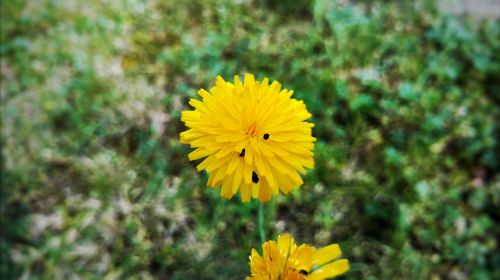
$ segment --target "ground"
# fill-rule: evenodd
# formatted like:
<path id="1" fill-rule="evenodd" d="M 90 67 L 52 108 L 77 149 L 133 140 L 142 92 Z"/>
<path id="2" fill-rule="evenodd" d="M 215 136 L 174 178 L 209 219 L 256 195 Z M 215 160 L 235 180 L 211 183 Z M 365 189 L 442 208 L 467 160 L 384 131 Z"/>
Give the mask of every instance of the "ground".
<path id="1" fill-rule="evenodd" d="M 318 247 L 338 242 L 352 266 L 345 279 L 499 279 L 500 165 L 498 136 L 500 132 L 500 26 L 497 19 L 482 21 L 465 16 L 443 15 L 425 1 L 389 3 L 382 1 L 274 1 L 51 1 L 39 1 L 2 1 L 1 17 L 2 181 L 0 208 L 2 212 L 0 272 L 3 278 L 64 279 L 79 278 L 240 279 L 249 274 L 248 255 L 261 244 L 257 221 L 259 201 L 242 204 L 238 196 L 229 201 L 219 197 L 219 191 L 206 187 L 207 174 L 196 172 L 196 162 L 188 162 L 189 147 L 179 144 L 179 133 L 185 130 L 179 115 L 199 88 L 210 89 L 217 74 L 227 79 L 246 73 L 278 80 L 306 104 L 316 125 L 312 134 L 318 138 L 314 152 L 315 166 L 304 178 L 304 186 L 289 195 L 276 198 L 264 205 L 264 233 L 269 240 L 287 231 L 300 243 L 305 241 Z"/>

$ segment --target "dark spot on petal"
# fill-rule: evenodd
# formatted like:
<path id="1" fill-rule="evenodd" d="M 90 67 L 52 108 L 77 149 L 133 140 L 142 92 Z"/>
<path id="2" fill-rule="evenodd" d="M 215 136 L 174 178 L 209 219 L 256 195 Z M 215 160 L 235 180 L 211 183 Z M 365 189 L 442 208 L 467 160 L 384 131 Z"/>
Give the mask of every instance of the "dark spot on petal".
<path id="1" fill-rule="evenodd" d="M 239 155 L 240 157 L 244 157 L 245 155 L 245 149 L 242 149 L 241 153 Z"/>
<path id="2" fill-rule="evenodd" d="M 263 139 L 266 140 L 268 140 L 270 136 L 268 133 L 267 133 L 263 135 Z"/>
<path id="3" fill-rule="evenodd" d="M 259 182 L 259 178 L 257 174 L 254 172 L 252 172 L 252 179 L 253 183 L 257 183 Z"/>
<path id="4" fill-rule="evenodd" d="M 308 272 L 304 269 L 303 269 L 298 272 L 303 275 L 308 275 Z"/>

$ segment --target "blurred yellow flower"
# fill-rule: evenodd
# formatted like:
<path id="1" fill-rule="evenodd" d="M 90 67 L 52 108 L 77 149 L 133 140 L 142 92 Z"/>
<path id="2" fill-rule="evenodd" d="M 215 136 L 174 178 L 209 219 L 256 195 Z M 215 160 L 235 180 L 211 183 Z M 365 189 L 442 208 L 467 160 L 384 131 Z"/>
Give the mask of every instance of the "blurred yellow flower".
<path id="1" fill-rule="evenodd" d="M 248 202 L 252 196 L 264 202 L 269 200 L 281 190 L 285 194 L 302 185 L 303 181 L 298 173 L 306 174 L 304 167 L 314 168 L 313 151 L 315 138 L 311 134 L 313 124 L 305 121 L 312 116 L 307 110 L 304 102 L 291 98 L 293 91 L 281 89 L 281 84 L 275 81 L 270 84 L 266 77 L 262 82 L 255 81 L 254 76 L 246 73 L 243 84 L 237 75 L 233 83 L 225 81 L 218 75 L 215 86 L 208 91 L 201 89 L 197 92 L 203 100 L 191 99 L 189 103 L 195 110 L 183 111 L 181 119 L 189 129 L 180 134 L 180 142 L 195 148 L 188 156 L 191 161 L 205 158 L 197 167 L 198 171 L 206 170 L 209 174 L 208 187 L 217 188 L 222 185 L 221 196 L 230 199 L 239 189 L 242 202 Z"/>
<path id="2" fill-rule="evenodd" d="M 283 234 L 278 237 L 277 241 L 268 241 L 262 244 L 263 253 L 261 257 L 254 248 L 251 250 L 250 262 L 251 276 L 246 278 L 249 280 L 315 280 L 332 278 L 345 273 L 349 270 L 349 263 L 347 259 L 334 260 L 341 256 L 341 251 L 338 244 L 332 244 L 319 249 L 306 244 L 298 246 L 293 238 L 288 234 Z"/>

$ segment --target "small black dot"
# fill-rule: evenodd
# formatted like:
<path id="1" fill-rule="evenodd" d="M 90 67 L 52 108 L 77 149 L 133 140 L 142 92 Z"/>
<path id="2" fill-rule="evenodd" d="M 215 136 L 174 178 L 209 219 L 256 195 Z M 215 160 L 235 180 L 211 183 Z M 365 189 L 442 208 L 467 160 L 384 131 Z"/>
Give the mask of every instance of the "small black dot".
<path id="1" fill-rule="evenodd" d="M 259 182 L 259 178 L 257 174 L 254 172 L 252 172 L 252 179 L 253 183 L 257 183 Z"/>
<path id="2" fill-rule="evenodd" d="M 303 269 L 299 271 L 299 273 L 304 275 L 308 275 L 308 272 L 304 269 Z"/>
<path id="3" fill-rule="evenodd" d="M 263 139 L 266 140 L 268 140 L 270 136 L 268 133 L 267 133 L 263 135 Z"/>
<path id="4" fill-rule="evenodd" d="M 242 149 L 241 153 L 239 155 L 240 157 L 244 157 L 245 155 L 245 149 Z"/>

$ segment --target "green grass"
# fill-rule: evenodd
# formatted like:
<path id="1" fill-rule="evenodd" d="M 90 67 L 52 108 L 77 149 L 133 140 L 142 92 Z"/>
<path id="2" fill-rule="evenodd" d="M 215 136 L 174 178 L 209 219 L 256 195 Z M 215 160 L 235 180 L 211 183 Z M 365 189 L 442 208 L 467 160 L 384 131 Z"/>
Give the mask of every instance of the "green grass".
<path id="1" fill-rule="evenodd" d="M 500 25 L 498 21 L 474 21 L 440 14 L 426 2 L 374 3 L 339 4 L 335 1 L 156 1 L 61 2 L 47 1 L 3 1 L 1 12 L 2 173 L 1 204 L 2 215 L 0 275 L 7 279 L 23 276 L 36 279 L 80 278 L 241 279 L 249 273 L 248 258 L 251 248 L 259 247 L 261 233 L 270 239 L 285 231 L 293 234 L 298 241 L 320 246 L 339 242 L 352 267 L 345 279 L 499 279 L 500 189 L 500 124 Z M 260 233 L 258 221 L 259 203 L 241 204 L 237 197 L 229 201 L 220 198 L 218 191 L 205 187 L 207 176 L 196 172 L 195 165 L 187 160 L 188 147 L 179 144 L 178 133 L 186 129 L 178 118 L 198 89 L 211 87 L 217 74 L 227 78 L 248 72 L 278 80 L 306 103 L 316 125 L 312 133 L 318 138 L 315 153 L 316 168 L 306 175 L 304 186 L 290 195 L 276 198 L 264 207 L 264 232 Z"/>

